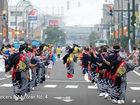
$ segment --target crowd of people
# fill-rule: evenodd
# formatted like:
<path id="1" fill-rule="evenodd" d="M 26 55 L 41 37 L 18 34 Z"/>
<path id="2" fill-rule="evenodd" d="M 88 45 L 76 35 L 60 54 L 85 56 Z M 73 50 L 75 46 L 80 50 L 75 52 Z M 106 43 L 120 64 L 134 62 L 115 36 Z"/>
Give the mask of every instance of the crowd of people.
<path id="1" fill-rule="evenodd" d="M 97 48 L 93 48 L 92 42 L 89 47 L 81 47 L 75 44 L 74 44 L 72 48 L 68 46 L 67 48 L 66 46 L 66 53 L 67 53 L 63 58 L 63 65 L 64 63 L 67 69 L 67 78 L 71 80 L 73 79 L 74 71 L 74 63 L 79 63 L 80 60 L 80 63 L 81 69 L 86 81 L 90 81 L 93 85 L 97 86 L 99 94 L 100 97 L 104 97 L 110 99 L 113 103 L 124 104 L 125 102 L 125 98 L 127 83 L 127 73 L 135 69 L 136 65 L 138 67 L 140 63 L 140 54 L 139 50 L 134 49 L 133 53 L 128 56 L 127 55 L 122 49 L 120 45 L 116 44 L 111 47 L 107 45 L 101 46 Z M 23 101 L 27 93 L 34 89 L 36 87 L 41 83 L 43 83 L 46 79 L 50 78 L 51 69 L 56 61 L 55 55 L 53 49 L 53 45 L 49 44 L 49 45 L 42 44 L 39 46 L 30 46 L 26 43 L 22 44 L 19 49 L 15 49 L 13 46 L 9 45 L 2 47 L 1 51 L 4 59 L 5 61 L 5 70 L 6 76 L 5 74 L 6 78 L 9 71 L 10 73 L 10 70 L 12 74 L 13 92 L 13 98 L 17 101 Z M 57 57 L 59 60 L 61 55 L 62 51 L 63 50 L 59 47 L 58 47 L 55 52 L 57 53 Z M 133 58 L 132 62 L 130 62 L 129 58 Z"/>
<path id="2" fill-rule="evenodd" d="M 17 101 L 23 101 L 28 92 L 35 89 L 38 85 L 44 82 L 46 78 L 50 78 L 50 76 L 51 70 L 56 60 L 55 58 L 55 54 L 53 52 L 52 46 L 51 44 L 47 45 L 43 44 L 37 47 L 35 46 L 29 46 L 28 44 L 24 43 L 25 44 L 21 45 L 19 49 L 15 49 L 13 46 L 9 45 L 6 46 L 1 49 L 1 52 L 5 61 L 5 68 L 6 78 L 8 73 L 8 72 L 12 71 L 12 75 L 13 93 L 13 98 Z"/>
<path id="3" fill-rule="evenodd" d="M 140 60 L 140 54 L 139 52 L 135 47 L 133 53 L 128 56 L 124 56 L 124 54 L 119 44 L 116 44 L 112 47 L 106 46 L 108 45 L 101 46 L 97 48 L 94 48 L 92 44 L 90 44 L 90 47 L 84 47 L 82 48 L 77 45 L 73 45 L 75 46 L 72 48 L 69 47 L 68 53 L 63 57 L 63 62 L 66 66 L 67 70 L 67 78 L 72 79 L 74 74 L 74 62 L 76 62 L 78 61 L 74 59 L 79 59 L 81 62 L 81 66 L 83 75 L 88 75 L 88 80 L 92 82 L 95 86 L 97 86 L 99 94 L 100 97 L 104 97 L 110 99 L 113 103 L 120 104 L 124 104 L 125 102 L 125 98 L 127 83 L 127 73 L 135 69 L 136 66 L 138 66 L 138 57 Z M 129 59 L 133 57 L 133 63 L 132 61 L 131 63 Z M 84 79 L 87 81 L 87 78 Z"/>

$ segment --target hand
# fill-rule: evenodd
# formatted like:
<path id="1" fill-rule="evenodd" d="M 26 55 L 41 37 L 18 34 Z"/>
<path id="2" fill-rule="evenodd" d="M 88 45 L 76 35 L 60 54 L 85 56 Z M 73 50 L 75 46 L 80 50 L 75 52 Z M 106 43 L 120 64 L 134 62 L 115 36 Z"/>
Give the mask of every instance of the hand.
<path id="1" fill-rule="evenodd" d="M 95 62 L 99 65 L 100 68 L 102 65 L 103 64 Z"/>
<path id="2" fill-rule="evenodd" d="M 10 66 L 8 65 L 6 65 L 5 68 L 10 68 Z"/>

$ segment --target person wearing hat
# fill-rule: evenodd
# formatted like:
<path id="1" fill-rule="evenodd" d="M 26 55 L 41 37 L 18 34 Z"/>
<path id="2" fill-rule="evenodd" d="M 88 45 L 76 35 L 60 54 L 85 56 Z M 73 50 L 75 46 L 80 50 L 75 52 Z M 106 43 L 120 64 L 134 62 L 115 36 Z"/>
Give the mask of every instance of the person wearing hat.
<path id="1" fill-rule="evenodd" d="M 122 62 L 121 58 L 119 54 L 120 50 L 120 46 L 118 45 L 114 45 L 113 48 L 113 52 L 115 53 L 110 54 L 108 58 L 104 59 L 106 58 L 103 58 L 104 63 L 111 67 L 110 81 L 111 87 L 110 94 L 110 98 L 111 98 L 113 103 L 124 104 L 126 88 L 126 75 L 122 76 L 120 76 L 116 75 L 118 70 L 118 69 L 122 63 Z"/>
<path id="2" fill-rule="evenodd" d="M 9 68 L 13 67 L 12 79 L 13 87 L 13 97 L 15 100 L 16 101 L 23 101 L 25 99 L 25 95 L 27 91 L 26 90 L 28 85 L 27 70 L 28 72 L 29 68 L 32 68 L 36 65 L 31 64 L 30 61 L 29 57 L 27 57 L 26 50 L 25 52 L 26 47 L 25 45 L 21 45 L 19 51 L 19 53 L 14 53 L 14 54 L 10 56 L 8 60 L 9 60 L 8 65 L 7 63 L 6 68 L 7 68 L 11 69 Z"/>

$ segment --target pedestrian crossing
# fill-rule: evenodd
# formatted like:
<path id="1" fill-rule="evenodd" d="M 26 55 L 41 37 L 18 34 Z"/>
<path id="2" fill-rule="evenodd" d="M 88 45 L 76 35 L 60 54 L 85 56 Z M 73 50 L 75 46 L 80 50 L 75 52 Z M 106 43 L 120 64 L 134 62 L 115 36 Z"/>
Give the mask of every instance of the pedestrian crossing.
<path id="1" fill-rule="evenodd" d="M 64 88 L 69 89 L 74 89 L 81 88 L 77 85 L 65 85 Z M 43 88 L 56 88 L 62 85 L 47 84 L 48 85 L 44 85 Z M 12 84 L 2 84 L 1 86 L 0 84 L 1 89 L 2 87 L 5 88 L 12 87 Z M 87 86 L 88 89 L 97 89 L 97 86 Z"/>
<path id="2" fill-rule="evenodd" d="M 58 86 L 56 85 L 46 85 L 43 87 L 48 88 L 56 88 Z"/>
<path id="3" fill-rule="evenodd" d="M 12 84 L 4 84 L 0 86 L 1 87 L 12 87 Z"/>
<path id="4" fill-rule="evenodd" d="M 47 84 L 43 86 L 43 88 L 54 89 L 58 87 L 62 87 L 61 85 L 55 85 L 55 84 Z M 65 85 L 65 86 L 63 86 L 63 88 L 65 88 L 65 89 L 78 89 L 78 88 L 81 88 L 79 85 Z M 12 87 L 12 84 L 2 84 L 2 85 L 0 85 L 0 88 L 8 88 L 9 87 L 9 88 Z M 88 85 L 88 86 L 85 86 L 85 88 L 89 89 L 90 90 L 90 89 L 97 89 L 97 85 Z M 140 87 L 129 87 L 129 89 L 131 89 L 131 90 L 140 90 Z M 83 87 L 82 88 L 83 88 Z"/>

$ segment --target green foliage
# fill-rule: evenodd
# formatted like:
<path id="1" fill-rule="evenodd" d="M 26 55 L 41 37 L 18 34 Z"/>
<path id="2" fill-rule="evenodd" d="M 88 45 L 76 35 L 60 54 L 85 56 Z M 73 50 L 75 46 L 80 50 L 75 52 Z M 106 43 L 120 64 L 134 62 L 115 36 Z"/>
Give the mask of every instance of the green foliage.
<path id="1" fill-rule="evenodd" d="M 127 37 L 123 35 L 123 36 L 120 37 L 120 41 L 122 48 L 126 48 L 128 45 L 128 37 Z"/>
<path id="2" fill-rule="evenodd" d="M 121 47 L 125 49 L 128 45 L 128 37 L 127 37 L 123 35 L 123 37 L 122 35 L 118 41 L 116 38 L 116 40 L 113 38 L 112 37 L 109 41 L 109 45 L 112 46 L 115 42 L 116 44 L 116 42 L 121 44 Z"/>
<path id="3" fill-rule="evenodd" d="M 97 39 L 99 39 L 99 33 L 93 32 L 89 35 L 89 43 L 92 42 L 93 42 Z"/>
<path id="4" fill-rule="evenodd" d="M 54 27 L 56 28 L 48 27 L 45 32 L 46 35 L 47 33 L 47 37 L 46 42 L 49 43 L 53 44 L 60 43 L 65 44 L 66 43 L 65 38 L 66 40 L 66 36 L 63 31 L 58 29 L 59 28 Z"/>
<path id="5" fill-rule="evenodd" d="M 116 43 L 116 40 L 113 38 L 112 37 L 109 41 L 109 45 L 114 45 L 112 44 Z"/>

